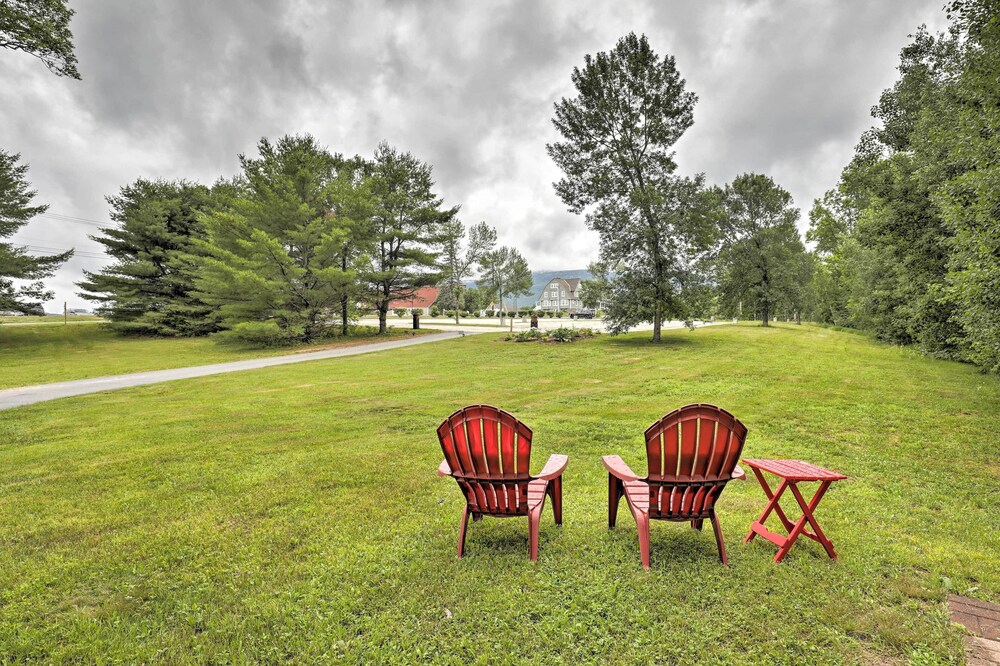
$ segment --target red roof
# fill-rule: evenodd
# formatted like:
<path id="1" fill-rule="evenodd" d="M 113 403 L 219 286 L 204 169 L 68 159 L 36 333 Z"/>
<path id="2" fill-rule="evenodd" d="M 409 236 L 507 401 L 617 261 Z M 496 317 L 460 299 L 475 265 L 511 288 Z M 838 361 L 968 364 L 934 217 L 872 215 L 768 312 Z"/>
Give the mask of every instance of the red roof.
<path id="1" fill-rule="evenodd" d="M 415 292 L 411 298 L 395 300 L 389 303 L 389 309 L 408 308 L 429 308 L 436 301 L 439 291 L 437 287 L 422 287 Z"/>

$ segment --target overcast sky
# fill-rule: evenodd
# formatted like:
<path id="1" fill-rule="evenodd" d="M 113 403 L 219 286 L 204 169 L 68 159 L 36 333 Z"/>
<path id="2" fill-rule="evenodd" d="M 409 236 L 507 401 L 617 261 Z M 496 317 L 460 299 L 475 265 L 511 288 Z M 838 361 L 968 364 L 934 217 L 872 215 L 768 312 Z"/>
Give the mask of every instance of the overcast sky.
<path id="1" fill-rule="evenodd" d="M 551 123 L 553 102 L 573 94 L 569 75 L 587 53 L 608 50 L 627 32 L 645 33 L 658 54 L 673 54 L 689 89 L 699 95 L 694 124 L 677 145 L 680 173 L 704 172 L 711 183 L 722 184 L 747 171 L 765 172 L 793 194 L 804 228 L 811 201 L 833 186 L 850 156 L 881 90 L 895 82 L 898 53 L 921 22 L 938 31 L 946 25 L 941 0 L 772 2 L 764 1 L 672 2 L 454 2 L 206 1 L 70 0 L 77 12 L 72 24 L 82 81 L 56 77 L 29 55 L 0 49 L 0 146 L 30 164 L 29 179 L 50 212 L 25 226 L 13 239 L 41 251 L 75 247 L 78 254 L 49 281 L 57 296 L 45 309 L 92 305 L 77 296 L 73 283 L 104 264 L 99 246 L 86 238 L 108 219 L 105 197 L 138 177 L 195 180 L 207 184 L 238 171 L 237 154 L 254 151 L 258 138 L 309 132 L 334 152 L 369 156 L 382 138 L 433 165 L 437 186 L 447 205 L 460 204 L 466 224 L 484 220 L 497 228 L 502 243 L 518 246 L 534 271 L 582 268 L 597 256 L 597 239 L 580 218 L 565 211 L 550 185 L 560 174 L 545 152 L 545 144 L 557 138 Z"/>

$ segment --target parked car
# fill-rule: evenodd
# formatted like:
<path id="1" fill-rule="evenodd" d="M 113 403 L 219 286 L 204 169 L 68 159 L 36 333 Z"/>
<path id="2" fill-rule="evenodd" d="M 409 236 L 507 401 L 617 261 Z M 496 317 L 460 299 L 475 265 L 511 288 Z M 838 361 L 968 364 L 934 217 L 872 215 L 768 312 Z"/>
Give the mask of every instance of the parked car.
<path id="1" fill-rule="evenodd" d="M 572 319 L 594 319 L 596 314 L 594 310 L 579 310 L 574 313 L 570 313 L 569 316 Z"/>

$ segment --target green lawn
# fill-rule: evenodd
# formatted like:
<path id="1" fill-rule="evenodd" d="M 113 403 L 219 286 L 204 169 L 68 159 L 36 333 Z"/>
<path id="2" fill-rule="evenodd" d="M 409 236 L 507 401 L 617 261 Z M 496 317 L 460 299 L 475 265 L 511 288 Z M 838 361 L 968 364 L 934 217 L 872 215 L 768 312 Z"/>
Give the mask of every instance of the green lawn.
<path id="1" fill-rule="evenodd" d="M 488 334 L 377 354 L 202 378 L 35 405 L 0 414 L 0 652 L 11 661 L 382 663 L 959 663 L 962 632 L 949 622 L 944 599 L 949 589 L 992 601 L 1000 595 L 1000 463 L 1000 381 L 965 366 L 875 344 L 859 335 L 806 326 L 725 326 L 665 332 L 665 345 L 648 344 L 648 333 L 562 344 L 507 344 Z M 730 409 L 750 427 L 745 456 L 802 458 L 849 474 L 851 479 L 834 485 L 816 514 L 841 556 L 835 563 L 813 542 L 802 538 L 782 565 L 771 563 L 775 547 L 761 539 L 743 547 L 742 536 L 766 500 L 755 481 L 730 483 L 718 504 L 732 567 L 719 565 L 712 535 L 679 524 L 653 523 L 651 572 L 640 567 L 635 527 L 623 503 L 616 531 L 606 528 L 607 481 L 598 456 L 618 452 L 637 470 L 644 466 L 642 430 L 665 412 L 688 402 L 712 402 Z M 557 528 L 545 507 L 538 564 L 527 561 L 527 519 L 486 520 L 470 525 L 466 559 L 453 556 L 463 498 L 454 482 L 434 475 L 441 456 L 434 427 L 455 408 L 480 401 L 512 410 L 536 431 L 532 467 L 537 472 L 551 452 L 571 455 L 564 488 L 565 526 Z"/>
<path id="2" fill-rule="evenodd" d="M 0 389 L 37 384 L 80 379 L 110 375 L 225 362 L 250 358 L 324 349 L 336 346 L 360 344 L 377 341 L 369 329 L 362 327 L 355 338 L 339 339 L 319 345 L 262 349 L 220 344 L 209 338 L 120 337 L 98 323 L 85 326 L 0 326 Z M 392 328 L 389 332 L 390 337 L 410 336 L 414 331 Z"/>

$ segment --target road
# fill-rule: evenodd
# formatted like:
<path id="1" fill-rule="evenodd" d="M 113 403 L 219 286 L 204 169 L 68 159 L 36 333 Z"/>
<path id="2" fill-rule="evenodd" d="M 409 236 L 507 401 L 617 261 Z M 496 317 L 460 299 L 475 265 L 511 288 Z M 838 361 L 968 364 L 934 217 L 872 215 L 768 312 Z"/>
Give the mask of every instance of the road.
<path id="1" fill-rule="evenodd" d="M 310 352 L 199 366 L 127 374 L 29 386 L 0 390 L 0 410 L 4 410 L 54 399 L 183 379 L 317 360 L 365 354 L 462 337 L 463 332 L 449 331 L 401 340 L 396 340 Z"/>

